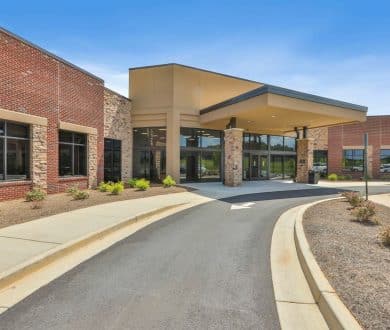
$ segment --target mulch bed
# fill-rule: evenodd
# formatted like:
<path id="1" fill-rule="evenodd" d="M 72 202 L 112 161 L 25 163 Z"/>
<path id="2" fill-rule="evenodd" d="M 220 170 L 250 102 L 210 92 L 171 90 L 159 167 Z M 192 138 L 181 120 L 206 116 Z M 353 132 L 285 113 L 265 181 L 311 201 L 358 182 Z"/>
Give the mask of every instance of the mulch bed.
<path id="1" fill-rule="evenodd" d="M 309 208 L 304 215 L 304 229 L 312 251 L 323 272 L 342 300 L 360 323 L 366 329 L 390 329 L 390 248 L 380 244 L 377 235 L 382 225 L 390 225 L 390 208 L 378 205 L 376 218 L 380 221 L 380 225 L 363 224 L 355 221 L 349 209 L 349 204 L 342 200 L 322 202 Z"/>
<path id="2" fill-rule="evenodd" d="M 32 202 L 27 202 L 23 199 L 0 202 L 0 228 L 37 219 L 43 217 L 87 207 L 95 205 L 119 201 L 147 197 L 158 195 L 183 192 L 191 190 L 186 188 L 177 186 L 175 187 L 165 188 L 160 185 L 154 185 L 146 191 L 139 191 L 131 188 L 126 189 L 119 195 L 112 195 L 108 193 L 103 193 L 96 190 L 88 190 L 89 194 L 89 198 L 84 200 L 73 200 L 72 197 L 65 193 L 53 194 L 48 195 L 42 204 L 42 208 L 36 209 L 32 209 Z"/>

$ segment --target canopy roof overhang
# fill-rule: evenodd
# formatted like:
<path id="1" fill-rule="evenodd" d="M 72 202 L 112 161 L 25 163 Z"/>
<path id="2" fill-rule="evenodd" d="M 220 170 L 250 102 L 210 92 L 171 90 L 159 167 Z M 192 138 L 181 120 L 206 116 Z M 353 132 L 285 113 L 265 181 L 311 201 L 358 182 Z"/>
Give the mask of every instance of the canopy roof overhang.
<path id="1" fill-rule="evenodd" d="M 295 129 L 304 127 L 311 128 L 361 122 L 366 120 L 367 107 L 336 100 L 283 88 L 270 85 L 265 85 L 217 104 L 208 107 L 200 111 L 200 121 L 203 127 L 218 129 L 225 129 L 227 125 L 232 117 L 236 117 L 236 127 L 245 129 L 251 132 L 267 133 L 272 134 L 283 134 L 294 131 Z"/>

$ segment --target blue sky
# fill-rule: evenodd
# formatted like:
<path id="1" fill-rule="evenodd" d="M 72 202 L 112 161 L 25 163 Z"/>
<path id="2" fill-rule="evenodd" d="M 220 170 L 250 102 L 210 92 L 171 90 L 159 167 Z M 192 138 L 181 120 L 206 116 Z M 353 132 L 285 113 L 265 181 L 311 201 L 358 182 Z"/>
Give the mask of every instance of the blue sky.
<path id="1" fill-rule="evenodd" d="M 129 67 L 170 62 L 177 62 L 268 83 L 368 106 L 370 115 L 390 114 L 390 2 L 386 1 L 234 1 L 110 1 L 77 1 L 70 0 L 62 2 L 44 1 L 3 1 L 0 12 L 0 25 L 103 78 L 108 87 L 127 95 L 128 75 L 127 71 Z"/>

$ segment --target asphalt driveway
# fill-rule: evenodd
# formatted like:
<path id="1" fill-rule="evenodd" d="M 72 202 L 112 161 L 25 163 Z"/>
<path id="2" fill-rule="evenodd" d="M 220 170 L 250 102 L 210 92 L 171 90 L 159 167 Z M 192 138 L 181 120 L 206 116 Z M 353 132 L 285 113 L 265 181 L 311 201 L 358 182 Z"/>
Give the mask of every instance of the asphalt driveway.
<path id="1" fill-rule="evenodd" d="M 338 192 L 334 189 L 319 189 L 295 190 L 243 195 L 218 200 L 181 212 L 148 226 L 65 274 L 25 299 L 0 316 L 0 329 L 221 329 L 280 329 L 273 293 L 270 266 L 270 243 L 274 225 L 280 214 L 290 207 L 323 198 Z"/>

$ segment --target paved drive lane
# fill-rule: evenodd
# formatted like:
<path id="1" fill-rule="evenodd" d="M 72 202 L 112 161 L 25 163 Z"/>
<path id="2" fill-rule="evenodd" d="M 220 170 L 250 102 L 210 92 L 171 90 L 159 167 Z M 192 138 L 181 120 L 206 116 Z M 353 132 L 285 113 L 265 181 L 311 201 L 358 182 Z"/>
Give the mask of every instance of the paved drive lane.
<path id="1" fill-rule="evenodd" d="M 335 192 L 332 188 L 302 190 L 244 195 L 211 202 L 182 212 L 150 225 L 79 266 L 33 294 L 0 316 L 0 329 L 221 329 L 278 329 L 279 325 L 273 294 L 269 256 L 271 239 L 274 223 L 282 212 L 293 206 L 318 199 Z M 248 208 L 231 210 L 232 203 L 255 202 Z"/>

